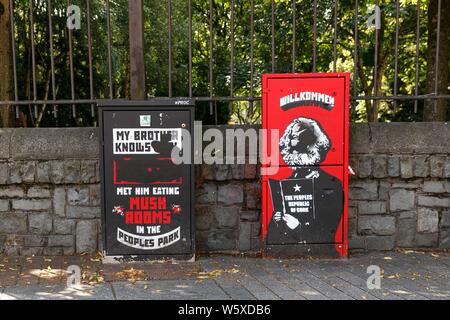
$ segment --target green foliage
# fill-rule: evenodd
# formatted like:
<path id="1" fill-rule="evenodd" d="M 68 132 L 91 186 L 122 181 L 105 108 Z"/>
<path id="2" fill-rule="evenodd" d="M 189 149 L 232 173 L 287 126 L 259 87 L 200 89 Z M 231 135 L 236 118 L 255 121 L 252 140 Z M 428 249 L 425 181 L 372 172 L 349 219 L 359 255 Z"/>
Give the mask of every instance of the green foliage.
<path id="1" fill-rule="evenodd" d="M 210 79 L 210 2 L 206 0 L 192 0 L 192 96 L 197 97 L 224 97 L 232 95 L 236 97 L 261 96 L 261 73 L 278 72 L 313 72 L 313 0 L 297 0 L 295 6 L 296 40 L 293 44 L 293 1 L 275 0 L 275 63 L 272 67 L 272 29 L 272 0 L 254 0 L 253 35 L 251 31 L 251 1 L 235 0 L 234 25 L 234 69 L 230 70 L 232 57 L 231 46 L 231 1 L 214 0 L 212 13 L 213 47 L 212 79 Z M 68 1 L 53 0 L 53 52 L 56 72 L 55 79 L 56 97 L 52 95 L 47 1 L 34 1 L 37 100 L 72 99 L 66 10 Z M 355 45 L 354 35 L 355 23 L 355 1 L 340 1 L 337 10 L 337 41 L 336 70 L 352 72 L 352 95 L 374 95 L 374 75 L 375 29 L 366 24 L 373 12 L 373 1 L 359 0 L 358 29 L 359 74 L 353 80 Z M 168 1 L 161 1 L 144 1 L 144 17 L 146 86 L 149 97 L 169 97 L 169 48 Z M 425 0 L 401 0 L 399 35 L 397 93 L 401 95 L 415 95 L 416 9 L 417 1 L 421 1 L 419 52 L 419 94 L 425 94 L 427 39 Z M 112 78 L 113 98 L 129 98 L 128 33 L 128 2 L 124 0 L 111 0 Z M 172 0 L 172 96 L 189 96 L 188 0 Z M 108 53 L 105 1 L 91 0 L 92 57 L 94 99 L 109 98 Z M 33 99 L 29 13 L 27 0 L 19 0 L 15 3 L 16 45 L 19 91 L 19 99 Z M 256 123 L 260 121 L 261 104 L 258 100 L 252 105 L 247 101 L 220 101 L 214 102 L 202 101 L 197 104 L 196 117 L 206 123 Z M 383 35 L 381 39 L 379 64 L 381 80 L 380 96 L 394 95 L 395 68 L 395 1 L 381 0 Z M 76 0 L 71 3 L 81 6 L 81 29 L 72 31 L 74 99 L 90 99 L 90 93 L 86 1 Z M 316 31 L 316 72 L 333 72 L 334 40 L 334 0 L 318 0 Z M 38 107 L 42 117 L 35 119 L 33 106 L 22 106 L 21 110 L 26 116 L 27 126 L 90 126 L 96 124 L 96 116 L 91 116 L 91 105 L 77 106 L 75 118 L 70 105 L 57 106 L 58 117 L 54 117 L 52 105 Z M 379 121 L 416 121 L 421 119 L 422 102 L 417 103 L 418 113 L 414 113 L 414 101 L 382 101 L 378 103 Z M 352 121 L 365 121 L 368 107 L 372 103 L 357 100 Z M 253 43 L 253 67 L 251 56 L 251 43 Z M 231 92 L 231 73 L 233 77 L 233 92 Z"/>

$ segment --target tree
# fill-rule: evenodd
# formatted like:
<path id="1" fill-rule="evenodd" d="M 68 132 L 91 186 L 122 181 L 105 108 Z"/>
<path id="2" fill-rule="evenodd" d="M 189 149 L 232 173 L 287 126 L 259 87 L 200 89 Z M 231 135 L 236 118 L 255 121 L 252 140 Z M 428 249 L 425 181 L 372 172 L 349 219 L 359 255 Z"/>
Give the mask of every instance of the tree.
<path id="1" fill-rule="evenodd" d="M 440 28 L 439 43 L 437 39 L 438 21 L 439 0 L 429 0 L 428 5 L 428 19 L 427 23 L 428 29 L 428 44 L 427 67 L 427 82 L 426 86 L 429 93 L 434 92 L 439 95 L 443 95 L 448 94 L 449 80 L 450 44 L 450 1 L 446 0 L 441 1 L 441 11 Z M 446 121 L 448 104 L 448 100 L 444 99 L 434 100 L 436 99 L 430 99 L 425 101 L 423 116 L 424 121 Z M 436 59 L 438 43 L 439 44 L 438 61 Z M 437 79 L 437 89 L 436 86 L 436 77 Z"/>
<path id="2" fill-rule="evenodd" d="M 9 0 L 0 0 L 0 101 L 10 101 L 12 96 L 12 78 L 11 45 L 10 22 L 10 11 Z M 0 121 L 1 127 L 12 127 L 14 119 L 11 110 L 11 106 L 5 105 L 0 106 Z"/>

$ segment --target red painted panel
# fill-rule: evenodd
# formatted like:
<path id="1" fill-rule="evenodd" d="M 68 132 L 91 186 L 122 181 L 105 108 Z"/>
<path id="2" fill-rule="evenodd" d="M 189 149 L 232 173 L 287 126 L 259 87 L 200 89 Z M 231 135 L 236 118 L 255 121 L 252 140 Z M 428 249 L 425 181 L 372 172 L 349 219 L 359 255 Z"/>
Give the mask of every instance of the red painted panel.
<path id="1" fill-rule="evenodd" d="M 263 220 L 262 237 L 267 245 L 275 245 L 303 243 L 312 244 L 335 243 L 337 256 L 347 256 L 347 250 L 348 138 L 349 116 L 349 73 L 323 73 L 321 74 L 263 74 L 263 93 L 262 108 L 264 129 L 279 129 L 280 139 L 276 142 L 280 151 L 278 172 L 269 176 L 263 176 Z M 277 168 L 277 163 L 271 163 L 272 169 Z M 270 150 L 270 138 L 265 146 Z"/>

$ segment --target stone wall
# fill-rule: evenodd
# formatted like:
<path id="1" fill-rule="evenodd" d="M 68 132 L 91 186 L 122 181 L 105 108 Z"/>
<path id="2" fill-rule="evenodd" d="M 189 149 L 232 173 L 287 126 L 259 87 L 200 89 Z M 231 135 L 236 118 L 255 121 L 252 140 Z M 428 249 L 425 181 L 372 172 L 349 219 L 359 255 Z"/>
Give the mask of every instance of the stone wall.
<path id="1" fill-rule="evenodd" d="M 100 197 L 99 188 L 98 137 L 96 128 L 49 128 L 45 129 L 0 129 L 0 252 L 12 255 L 53 255 L 92 252 L 101 248 Z M 392 123 L 388 124 L 351 124 L 351 164 L 357 175 L 350 180 L 349 223 L 350 249 L 355 250 L 388 250 L 399 247 L 417 247 L 450 248 L 450 127 L 445 123 Z M 196 226 L 197 246 L 198 252 L 258 252 L 260 245 L 260 188 L 257 165 L 196 165 Z"/>
<path id="2" fill-rule="evenodd" d="M 390 250 L 394 248 L 450 248 L 450 125 L 441 123 L 392 123 L 388 124 L 360 124 L 351 126 L 350 163 L 357 175 L 351 178 L 349 196 L 349 246 L 354 250 Z"/>

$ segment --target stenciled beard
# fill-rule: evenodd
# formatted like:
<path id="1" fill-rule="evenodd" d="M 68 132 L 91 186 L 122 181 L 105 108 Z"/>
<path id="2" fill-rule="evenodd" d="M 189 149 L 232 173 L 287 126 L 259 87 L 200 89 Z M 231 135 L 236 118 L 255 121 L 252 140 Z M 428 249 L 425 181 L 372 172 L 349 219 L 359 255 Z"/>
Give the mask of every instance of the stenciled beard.
<path id="1" fill-rule="evenodd" d="M 279 143 L 280 152 L 285 163 L 291 167 L 302 166 L 311 166 L 320 164 L 325 158 L 327 153 L 331 146 L 330 141 L 322 129 L 319 123 L 314 120 L 307 118 L 300 117 L 293 120 L 286 129 Z"/>

